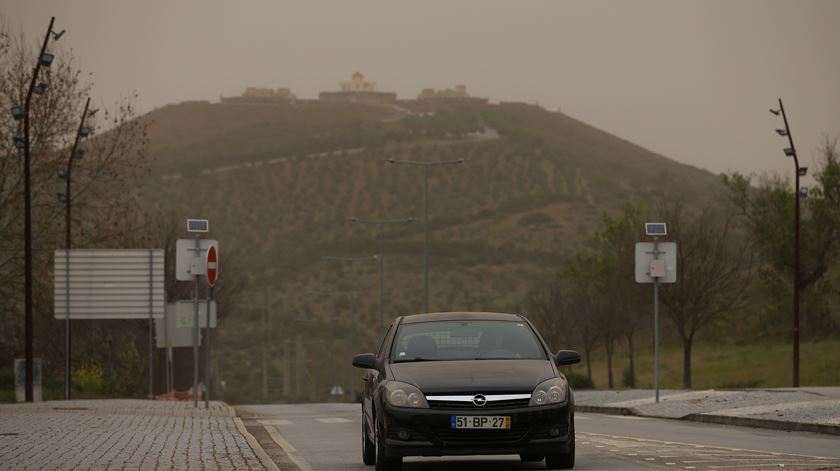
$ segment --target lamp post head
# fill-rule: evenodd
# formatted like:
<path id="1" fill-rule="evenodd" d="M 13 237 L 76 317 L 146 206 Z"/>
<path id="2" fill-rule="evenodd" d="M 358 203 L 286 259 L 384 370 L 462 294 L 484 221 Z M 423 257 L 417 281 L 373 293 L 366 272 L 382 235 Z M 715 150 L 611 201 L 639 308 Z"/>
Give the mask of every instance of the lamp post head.
<path id="1" fill-rule="evenodd" d="M 25 113 L 22 107 L 16 105 L 10 108 L 10 110 L 14 120 L 18 121 L 24 118 L 25 114 Z"/>
<path id="2" fill-rule="evenodd" d="M 770 109 L 769 111 L 773 114 L 777 116 L 779 116 L 781 111 L 779 110 Z"/>
<path id="3" fill-rule="evenodd" d="M 807 198 L 808 194 L 808 188 L 806 187 L 802 187 L 799 189 L 799 193 L 800 197 L 805 198 Z"/>
<path id="4" fill-rule="evenodd" d="M 13 138 L 13 140 L 15 148 L 19 149 L 24 149 L 25 145 L 25 140 L 21 137 L 17 136 Z"/>
<path id="5" fill-rule="evenodd" d="M 780 136 L 788 136 L 788 133 L 786 129 L 775 129 L 776 133 Z"/>
<path id="6" fill-rule="evenodd" d="M 796 155 L 795 150 L 792 148 L 785 148 L 784 151 L 785 155 L 789 157 L 792 157 Z"/>
<path id="7" fill-rule="evenodd" d="M 48 88 L 48 84 L 44 82 L 40 82 L 33 88 L 33 92 L 38 95 L 42 95 L 46 92 Z"/>
<path id="8" fill-rule="evenodd" d="M 66 30 L 67 29 L 63 29 L 62 31 L 57 33 L 55 32 L 51 32 L 52 36 L 54 41 L 57 41 L 65 34 Z"/>
<path id="9" fill-rule="evenodd" d="M 57 170 L 57 174 L 58 178 L 62 179 L 66 179 L 67 177 L 67 173 L 65 169 L 62 168 Z"/>
<path id="10" fill-rule="evenodd" d="M 88 117 L 92 117 L 100 110 L 98 109 L 91 109 L 93 110 L 89 110 L 87 115 Z"/>
<path id="11" fill-rule="evenodd" d="M 73 157 L 75 160 L 79 160 L 84 156 L 85 152 L 85 150 L 83 149 L 77 149 Z"/>
<path id="12" fill-rule="evenodd" d="M 79 136 L 83 138 L 87 137 L 91 134 L 92 130 L 90 127 L 86 126 L 82 126 L 79 130 Z"/>
<path id="13" fill-rule="evenodd" d="M 54 54 L 44 52 L 39 58 L 39 64 L 42 66 L 46 67 L 50 67 L 55 58 Z"/>
<path id="14" fill-rule="evenodd" d="M 61 192 L 58 192 L 57 195 L 58 200 L 63 203 L 64 202 L 66 201 L 66 197 L 65 193 Z"/>

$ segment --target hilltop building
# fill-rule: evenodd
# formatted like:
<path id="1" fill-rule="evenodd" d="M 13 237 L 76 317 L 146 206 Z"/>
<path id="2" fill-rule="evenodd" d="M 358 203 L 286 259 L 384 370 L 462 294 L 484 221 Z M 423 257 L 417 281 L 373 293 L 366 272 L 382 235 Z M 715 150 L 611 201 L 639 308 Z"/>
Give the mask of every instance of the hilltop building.
<path id="1" fill-rule="evenodd" d="M 395 92 L 384 92 L 376 91 L 376 83 L 372 81 L 367 81 L 362 73 L 357 72 L 352 76 L 350 81 L 340 82 L 339 87 L 339 91 L 325 92 L 320 92 L 319 97 L 321 101 L 364 103 L 391 103 L 396 102 L 397 96 Z"/>
<path id="2" fill-rule="evenodd" d="M 288 88 L 279 88 L 275 89 L 256 87 L 247 87 L 241 96 L 233 97 L 220 97 L 221 103 L 236 103 L 261 104 L 294 103 L 297 99 L 296 95 Z"/>
<path id="3" fill-rule="evenodd" d="M 456 85 L 454 89 L 445 89 L 437 90 L 430 88 L 423 89 L 417 97 L 418 101 L 455 101 L 453 102 L 466 101 L 484 103 L 488 102 L 487 98 L 472 97 L 467 92 L 466 85 Z"/>

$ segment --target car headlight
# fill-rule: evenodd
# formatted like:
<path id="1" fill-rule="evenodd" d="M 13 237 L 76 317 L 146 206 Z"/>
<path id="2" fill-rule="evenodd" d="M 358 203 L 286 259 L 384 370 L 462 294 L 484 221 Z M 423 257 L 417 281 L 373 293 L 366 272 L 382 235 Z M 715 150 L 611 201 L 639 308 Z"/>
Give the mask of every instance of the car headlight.
<path id="1" fill-rule="evenodd" d="M 531 396 L 529 406 L 540 406 L 565 402 L 566 396 L 567 383 L 564 378 L 559 377 L 544 381 L 535 388 Z"/>
<path id="2" fill-rule="evenodd" d="M 385 396 L 387 403 L 395 407 L 418 408 L 429 408 L 428 404 L 423 393 L 416 387 L 409 384 L 396 381 L 393 381 L 386 384 L 385 389 Z"/>

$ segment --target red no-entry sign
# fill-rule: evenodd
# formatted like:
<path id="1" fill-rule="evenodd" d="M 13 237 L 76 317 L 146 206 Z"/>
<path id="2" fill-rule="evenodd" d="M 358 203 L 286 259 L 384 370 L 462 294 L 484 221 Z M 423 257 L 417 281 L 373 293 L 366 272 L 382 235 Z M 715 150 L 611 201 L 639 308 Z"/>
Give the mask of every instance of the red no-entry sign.
<path id="1" fill-rule="evenodd" d="M 208 249 L 206 253 L 206 275 L 208 284 L 212 287 L 215 285 L 218 278 L 218 262 L 219 264 L 217 248 L 212 244 Z"/>

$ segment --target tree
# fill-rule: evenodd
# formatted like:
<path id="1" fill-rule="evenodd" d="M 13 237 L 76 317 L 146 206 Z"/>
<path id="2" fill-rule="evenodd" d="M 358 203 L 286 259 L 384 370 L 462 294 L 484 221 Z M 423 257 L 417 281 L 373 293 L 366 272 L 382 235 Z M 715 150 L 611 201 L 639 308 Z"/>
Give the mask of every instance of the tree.
<path id="1" fill-rule="evenodd" d="M 663 312 L 673 321 L 683 347 L 683 387 L 689 389 L 692 383 L 691 364 L 692 346 L 698 332 L 712 323 L 741 308 L 746 304 L 745 292 L 756 274 L 756 260 L 749 241 L 740 239 L 735 229 L 734 213 L 717 211 L 708 206 L 695 215 L 690 213 L 680 201 L 663 203 L 659 210 L 660 217 L 670 225 L 668 238 L 677 241 L 677 283 L 662 286 L 662 301 L 666 308 Z"/>
<path id="2" fill-rule="evenodd" d="M 750 176 L 734 173 L 723 178 L 730 202 L 744 220 L 750 237 L 766 263 L 780 276 L 793 278 L 794 262 L 794 195 L 790 181 L 774 175 L 759 181 L 756 186 Z M 840 239 L 840 153 L 837 149 L 837 140 L 827 140 L 820 149 L 821 166 L 815 173 L 815 185 L 810 190 L 801 213 L 800 236 L 801 265 L 800 270 L 800 290 L 816 284 L 825 274 L 837 256 Z"/>
<path id="3" fill-rule="evenodd" d="M 619 335 L 624 337 L 627 342 L 629 362 L 629 387 L 635 387 L 634 337 L 643 324 L 645 309 L 648 300 L 642 296 L 643 292 L 634 280 L 635 243 L 643 238 L 643 230 L 642 207 L 635 205 L 627 204 L 621 207 L 621 211 L 615 218 L 605 214 L 602 218 L 602 229 L 595 234 L 590 244 L 598 253 L 601 265 L 600 274 L 600 282 L 604 289 L 602 296 L 606 297 L 610 309 L 606 312 L 604 322 Z"/>
<path id="4" fill-rule="evenodd" d="M 63 247 L 64 205 L 56 197 L 56 193 L 65 189 L 56 174 L 67 167 L 70 147 L 78 128 L 84 101 L 91 91 L 92 83 L 84 79 L 71 53 L 59 48 L 51 67 L 42 70 L 40 79 L 49 84 L 47 92 L 33 99 L 30 111 L 33 252 L 34 320 L 36 327 L 35 348 L 38 355 L 44 357 L 47 369 L 60 363 L 63 352 L 62 344 L 49 339 L 62 338 L 63 324 L 53 321 L 51 265 L 54 249 Z M 119 102 L 110 110 L 103 106 L 96 116 L 85 123 L 96 132 L 80 146 L 86 150 L 83 160 L 74 166 L 72 202 L 74 218 L 72 222 L 74 246 L 104 246 L 119 235 L 114 221 L 130 213 L 140 203 L 135 193 L 128 190 L 146 171 L 144 123 L 135 118 L 134 96 Z M 0 17 L 0 108 L 3 112 L 0 122 L 0 259 L 0 321 L 5 326 L 0 336 L 0 364 L 10 364 L 6 361 L 21 349 L 24 251 L 23 246 L 23 176 L 20 151 L 14 147 L 12 138 L 20 134 L 20 122 L 13 121 L 7 113 L 11 106 L 23 104 L 38 51 L 29 44 L 23 34 L 12 35 Z"/>

